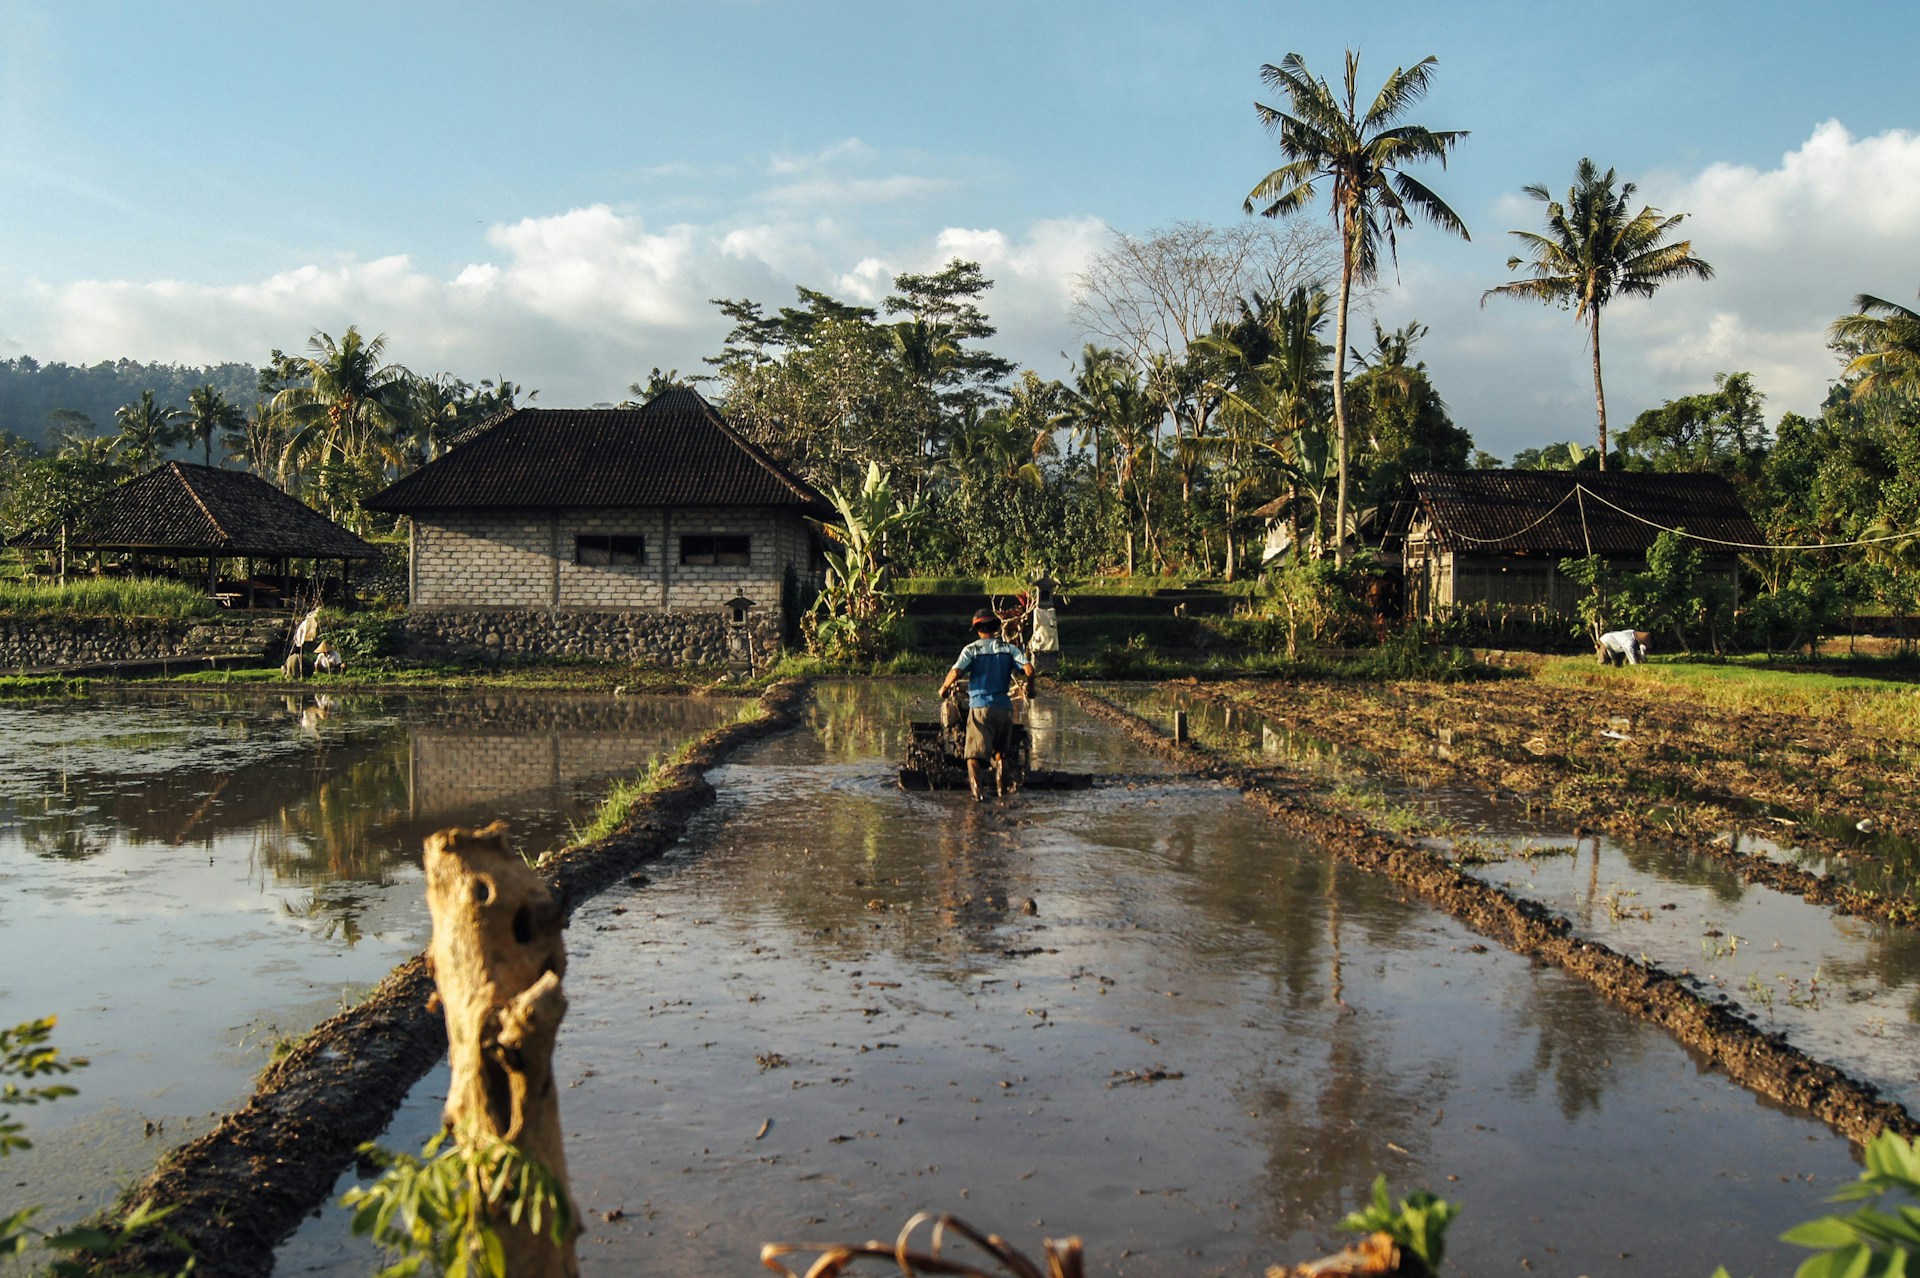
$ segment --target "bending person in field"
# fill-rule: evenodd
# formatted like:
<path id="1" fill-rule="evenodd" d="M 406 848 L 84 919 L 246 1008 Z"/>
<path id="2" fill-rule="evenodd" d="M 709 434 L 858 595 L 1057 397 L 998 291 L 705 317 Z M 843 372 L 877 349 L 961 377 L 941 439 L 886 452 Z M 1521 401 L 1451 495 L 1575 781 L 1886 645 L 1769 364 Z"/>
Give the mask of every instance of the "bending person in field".
<path id="1" fill-rule="evenodd" d="M 969 716 L 966 733 L 965 750 L 970 788 L 976 801 L 984 800 L 983 771 L 992 766 L 996 793 L 1005 794 L 1004 760 L 1011 743 L 1013 721 L 1012 702 L 1009 694 L 1013 672 L 1017 667 L 1030 679 L 1034 673 L 1033 661 L 1016 645 L 999 638 L 1000 621 L 990 609 L 980 609 L 971 622 L 976 636 L 961 652 L 939 688 L 942 699 L 963 675 L 968 679 Z"/>
<path id="2" fill-rule="evenodd" d="M 1619 664 L 1623 661 L 1627 664 L 1640 664 L 1648 652 L 1649 632 L 1625 629 L 1599 635 L 1600 655 L 1603 663 L 1609 665 Z"/>

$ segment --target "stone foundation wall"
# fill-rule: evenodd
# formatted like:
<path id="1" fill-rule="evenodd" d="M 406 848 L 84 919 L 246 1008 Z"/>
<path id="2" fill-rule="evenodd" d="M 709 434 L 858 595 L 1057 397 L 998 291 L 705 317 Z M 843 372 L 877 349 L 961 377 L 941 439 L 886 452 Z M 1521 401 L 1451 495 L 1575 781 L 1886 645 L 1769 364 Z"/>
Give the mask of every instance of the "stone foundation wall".
<path id="1" fill-rule="evenodd" d="M 82 620 L 25 619 L 0 618 L 0 670 L 66 667 L 213 655 L 271 656 L 283 644 L 287 627 L 283 621 L 194 621 L 139 618 L 105 618 Z"/>
<path id="2" fill-rule="evenodd" d="M 641 662 L 659 665 L 723 665 L 729 661 L 729 616 L 720 611 L 661 613 L 656 612 L 547 609 L 414 608 L 402 624 L 397 638 L 401 654 L 418 659 L 492 662 L 550 658 Z M 747 628 L 757 662 L 773 659 L 779 651 L 780 619 L 775 609 L 752 612 Z"/>

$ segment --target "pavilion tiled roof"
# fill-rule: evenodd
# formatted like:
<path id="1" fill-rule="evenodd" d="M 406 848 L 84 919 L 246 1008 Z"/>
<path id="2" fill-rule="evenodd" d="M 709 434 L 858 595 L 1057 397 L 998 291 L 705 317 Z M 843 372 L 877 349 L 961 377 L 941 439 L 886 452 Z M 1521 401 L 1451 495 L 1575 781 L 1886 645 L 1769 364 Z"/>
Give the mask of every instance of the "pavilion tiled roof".
<path id="1" fill-rule="evenodd" d="M 823 515 L 830 509 L 822 495 L 737 432 L 694 390 L 676 386 L 637 408 L 593 409 L 521 408 L 467 433 L 449 452 L 365 501 L 370 510 L 406 514 L 472 509 L 773 507 Z"/>
<path id="2" fill-rule="evenodd" d="M 71 549 L 136 550 L 162 554 L 223 557 L 369 559 L 378 553 L 368 543 L 253 473 L 170 460 L 110 490 L 68 528 Z M 9 544 L 22 548 L 51 549 L 59 546 L 59 528 L 43 526 L 14 537 Z"/>
<path id="3" fill-rule="evenodd" d="M 1643 554 L 1664 528 L 1678 528 L 1699 537 L 1757 547 L 1768 541 L 1726 479 L 1716 474 L 1621 471 L 1485 470 L 1481 471 L 1419 471 L 1409 475 L 1409 498 L 1396 513 L 1391 532 L 1404 535 L 1415 514 L 1423 514 L 1434 537 L 1455 552 L 1581 554 Z"/>

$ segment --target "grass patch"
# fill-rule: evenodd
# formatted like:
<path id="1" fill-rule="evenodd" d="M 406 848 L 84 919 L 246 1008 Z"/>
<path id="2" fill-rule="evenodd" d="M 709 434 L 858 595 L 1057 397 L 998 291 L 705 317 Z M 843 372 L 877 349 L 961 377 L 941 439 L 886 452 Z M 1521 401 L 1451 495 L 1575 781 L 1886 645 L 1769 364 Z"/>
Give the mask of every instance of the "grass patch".
<path id="1" fill-rule="evenodd" d="M 701 738 L 693 738 L 657 759 L 640 776 L 615 782 L 592 817 L 583 825 L 570 825 L 568 847 L 591 843 L 610 837 L 626 825 L 637 803 L 658 791 L 665 785 L 668 772 L 686 761 Z M 757 718 L 765 712 L 756 701 L 742 706 L 735 722 L 746 722 Z"/>
<path id="2" fill-rule="evenodd" d="M 0 699 L 83 696 L 88 692 L 88 680 L 58 675 L 16 675 L 12 676 L 0 676 Z"/>
<path id="3" fill-rule="evenodd" d="M 1920 685 L 1864 675 L 1779 667 L 1746 660 L 1716 661 L 1662 660 L 1636 667 L 1614 668 L 1599 667 L 1589 659 L 1569 658 L 1546 661 L 1533 676 L 1544 683 L 1587 689 L 1627 687 L 1639 692 L 1666 692 L 1712 709 L 1738 713 L 1787 713 L 1846 725 L 1858 733 L 1909 742 L 1920 741 Z"/>
<path id="4" fill-rule="evenodd" d="M 0 616 L 19 618 L 46 618 L 75 619 L 108 617 L 184 619 L 214 615 L 218 606 L 200 589 L 180 582 L 152 579 L 88 578 L 61 584 L 0 582 Z"/>

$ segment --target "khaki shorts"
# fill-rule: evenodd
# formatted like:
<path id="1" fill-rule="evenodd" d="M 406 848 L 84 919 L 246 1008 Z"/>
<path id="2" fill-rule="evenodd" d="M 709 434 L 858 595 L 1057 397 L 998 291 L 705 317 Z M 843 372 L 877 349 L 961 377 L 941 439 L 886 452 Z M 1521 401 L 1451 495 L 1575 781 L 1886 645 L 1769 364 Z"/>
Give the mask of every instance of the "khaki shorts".
<path id="1" fill-rule="evenodd" d="M 1013 714 L 1011 707 L 970 707 L 965 742 L 965 759 L 989 761 L 995 754 L 1005 754 L 1011 745 Z"/>

